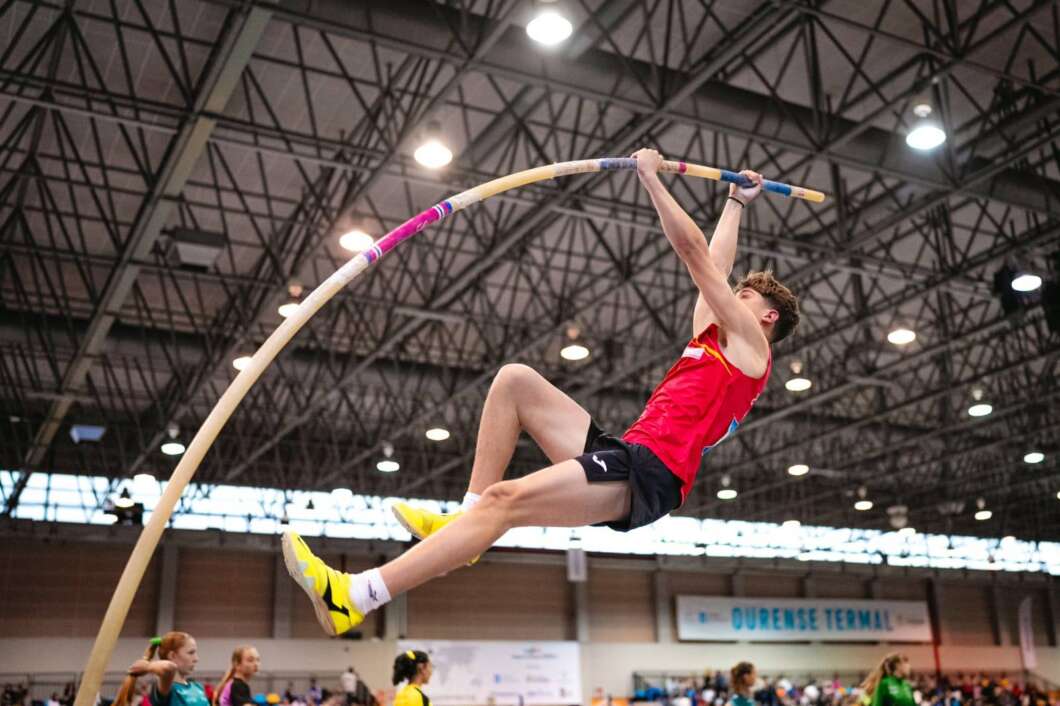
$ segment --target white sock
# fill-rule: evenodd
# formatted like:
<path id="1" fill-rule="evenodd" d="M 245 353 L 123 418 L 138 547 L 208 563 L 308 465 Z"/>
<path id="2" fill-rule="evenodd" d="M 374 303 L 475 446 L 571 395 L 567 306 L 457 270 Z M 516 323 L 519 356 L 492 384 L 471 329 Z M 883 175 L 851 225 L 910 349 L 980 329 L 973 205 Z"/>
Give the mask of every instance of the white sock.
<path id="1" fill-rule="evenodd" d="M 461 506 L 461 510 L 465 512 L 469 510 L 480 500 L 481 496 L 471 492 L 467 492 L 464 497 Z"/>
<path id="2" fill-rule="evenodd" d="M 349 594 L 350 599 L 361 613 L 365 614 L 389 602 L 391 598 L 389 591 L 383 580 L 379 569 L 371 569 L 360 573 L 351 575 Z"/>

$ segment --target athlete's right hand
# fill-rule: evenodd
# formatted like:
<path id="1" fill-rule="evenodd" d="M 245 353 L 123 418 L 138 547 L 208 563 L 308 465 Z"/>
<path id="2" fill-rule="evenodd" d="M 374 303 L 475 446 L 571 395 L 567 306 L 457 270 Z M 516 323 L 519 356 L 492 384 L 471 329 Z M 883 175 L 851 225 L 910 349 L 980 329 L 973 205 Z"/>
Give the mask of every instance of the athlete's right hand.
<path id="1" fill-rule="evenodd" d="M 637 168 L 638 176 L 643 177 L 653 175 L 657 173 L 663 161 L 661 154 L 656 150 L 648 148 L 642 148 L 633 153 L 631 157 L 637 161 Z"/>
<path id="2" fill-rule="evenodd" d="M 747 187 L 738 186 L 730 183 L 730 187 L 729 196 L 740 200 L 745 206 L 750 204 L 758 195 L 762 191 L 763 185 L 763 177 L 758 173 L 751 170 L 742 170 L 740 174 L 750 179 L 754 185 Z"/>

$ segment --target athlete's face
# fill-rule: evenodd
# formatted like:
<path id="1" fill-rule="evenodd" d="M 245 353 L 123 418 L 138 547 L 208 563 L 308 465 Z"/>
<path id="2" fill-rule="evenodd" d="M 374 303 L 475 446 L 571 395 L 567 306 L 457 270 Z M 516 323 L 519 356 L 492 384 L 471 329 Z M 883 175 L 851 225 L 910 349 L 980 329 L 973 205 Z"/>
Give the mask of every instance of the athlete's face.
<path id="1" fill-rule="evenodd" d="M 431 677 L 433 670 L 433 665 L 429 660 L 428 662 L 422 663 L 418 666 L 419 675 L 420 679 L 420 683 L 425 684 L 428 682 Z"/>
<path id="2" fill-rule="evenodd" d="M 177 670 L 185 677 L 191 674 L 194 670 L 199 658 L 197 651 L 197 642 L 193 639 L 188 639 L 181 647 L 162 657 L 171 661 L 177 666 Z"/>
<path id="3" fill-rule="evenodd" d="M 239 670 L 242 674 L 244 679 L 248 679 L 253 676 L 259 671 L 260 665 L 260 654 L 254 647 L 243 651 L 242 659 L 239 665 Z"/>
<path id="4" fill-rule="evenodd" d="M 773 308 L 769 301 L 757 291 L 749 287 L 745 287 L 736 292 L 737 299 L 744 305 L 748 307 L 762 325 L 770 324 L 776 321 L 779 315 L 775 308 Z"/>

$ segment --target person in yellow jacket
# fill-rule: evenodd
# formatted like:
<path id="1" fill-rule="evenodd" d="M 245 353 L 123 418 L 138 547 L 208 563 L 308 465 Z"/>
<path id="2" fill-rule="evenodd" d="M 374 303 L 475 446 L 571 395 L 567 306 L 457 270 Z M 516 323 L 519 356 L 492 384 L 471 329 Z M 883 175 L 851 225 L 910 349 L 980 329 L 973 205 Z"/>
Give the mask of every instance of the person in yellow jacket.
<path id="1" fill-rule="evenodd" d="M 426 652 L 415 650 L 408 650 L 395 657 L 392 680 L 395 686 L 407 681 L 406 685 L 399 690 L 395 698 L 394 706 L 430 706 L 430 700 L 420 687 L 427 684 L 432 674 L 432 665 Z"/>

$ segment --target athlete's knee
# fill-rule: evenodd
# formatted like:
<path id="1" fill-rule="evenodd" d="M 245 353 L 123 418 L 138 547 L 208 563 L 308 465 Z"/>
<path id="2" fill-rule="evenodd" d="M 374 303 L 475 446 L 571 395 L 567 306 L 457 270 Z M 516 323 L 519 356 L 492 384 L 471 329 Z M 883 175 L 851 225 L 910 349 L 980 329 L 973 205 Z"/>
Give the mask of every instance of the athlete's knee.
<path id="1" fill-rule="evenodd" d="M 486 489 L 476 507 L 498 514 L 504 523 L 508 523 L 513 516 L 523 494 L 524 484 L 517 480 L 510 480 L 494 483 Z"/>
<path id="2" fill-rule="evenodd" d="M 534 369 L 522 364 L 510 363 L 502 366 L 498 371 L 493 380 L 492 389 L 502 389 L 506 391 L 516 391 L 521 388 L 535 383 L 542 378 Z"/>

